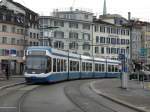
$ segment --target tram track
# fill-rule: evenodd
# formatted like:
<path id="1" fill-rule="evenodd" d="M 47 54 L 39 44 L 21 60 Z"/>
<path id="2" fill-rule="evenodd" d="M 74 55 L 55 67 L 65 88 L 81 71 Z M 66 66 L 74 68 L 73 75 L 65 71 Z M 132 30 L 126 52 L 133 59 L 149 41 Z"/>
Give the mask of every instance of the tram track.
<path id="1" fill-rule="evenodd" d="M 86 112 L 120 112 L 121 109 L 122 111 L 122 112 L 126 111 L 133 112 L 138 112 L 129 108 L 115 103 L 111 101 L 104 98 L 105 97 L 96 96 L 95 92 L 94 94 L 93 92 L 89 86 L 89 83 L 91 82 L 86 83 L 88 82 L 80 82 L 76 83 L 72 83 L 68 85 L 64 88 L 64 92 L 70 101 L 78 107 L 81 111 Z"/>
<path id="2" fill-rule="evenodd" d="M 73 84 L 73 83 L 70 85 L 65 87 L 64 90 L 64 91 L 66 95 L 71 101 L 72 102 L 79 108 L 84 112 L 93 112 L 91 111 L 98 112 L 115 112 L 117 111 L 113 110 L 110 108 L 102 104 L 101 104 L 93 99 L 84 94 L 83 95 L 83 91 L 82 93 L 80 86 L 81 87 L 83 83 L 79 83 Z"/>
<path id="3" fill-rule="evenodd" d="M 33 90 L 39 86 L 37 85 L 33 85 L 21 84 L 19 85 L 13 86 L 2 89 L 0 93 L 0 112 L 20 112 L 24 111 L 22 109 L 22 104 L 24 100 L 25 96 L 26 98 L 28 94 Z"/>

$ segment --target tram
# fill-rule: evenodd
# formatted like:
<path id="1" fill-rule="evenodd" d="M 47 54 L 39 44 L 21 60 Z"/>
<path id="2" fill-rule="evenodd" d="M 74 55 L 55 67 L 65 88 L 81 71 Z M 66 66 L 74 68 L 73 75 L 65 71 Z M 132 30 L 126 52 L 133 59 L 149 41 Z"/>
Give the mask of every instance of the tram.
<path id="1" fill-rule="evenodd" d="M 27 82 L 38 83 L 47 82 L 52 83 L 50 82 L 55 82 L 59 81 L 76 79 L 95 78 L 106 78 L 119 77 L 120 73 L 118 67 L 121 63 L 120 61 L 107 59 L 98 58 L 81 55 L 68 52 L 55 49 L 49 47 L 41 46 L 35 46 L 33 47 L 28 47 L 25 54 L 25 62 L 26 60 L 25 66 L 25 70 L 24 74 L 26 81 Z"/>

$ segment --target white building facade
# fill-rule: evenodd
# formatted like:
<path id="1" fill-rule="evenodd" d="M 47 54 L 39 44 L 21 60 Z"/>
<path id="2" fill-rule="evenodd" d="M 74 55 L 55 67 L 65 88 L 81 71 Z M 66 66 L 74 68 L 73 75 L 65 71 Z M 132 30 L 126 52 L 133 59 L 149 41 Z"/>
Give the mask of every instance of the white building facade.
<path id="1" fill-rule="evenodd" d="M 92 51 L 92 45 L 91 47 L 92 41 L 92 28 L 93 14 L 89 12 L 81 11 L 79 10 L 61 11 L 55 10 L 57 11 L 54 11 L 52 16 L 42 16 L 41 15 L 40 20 L 41 36 L 40 34 L 41 45 L 48 45 L 54 48 L 55 48 L 71 52 L 79 54 L 82 54 L 90 56 Z"/>
<path id="2" fill-rule="evenodd" d="M 130 32 L 129 28 L 121 26 L 120 24 L 118 27 L 118 25 L 107 23 L 103 21 L 99 20 L 95 20 L 94 23 L 94 36 L 93 40 L 94 50 L 94 56 L 103 58 L 110 59 L 118 60 L 118 55 L 120 54 L 124 54 L 129 56 L 130 39 Z"/>

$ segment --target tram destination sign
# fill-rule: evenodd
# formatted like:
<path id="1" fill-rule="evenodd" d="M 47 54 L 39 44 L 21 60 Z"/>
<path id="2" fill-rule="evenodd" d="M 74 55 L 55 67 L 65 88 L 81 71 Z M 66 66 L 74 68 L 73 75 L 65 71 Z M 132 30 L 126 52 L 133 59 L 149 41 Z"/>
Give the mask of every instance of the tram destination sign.
<path id="1" fill-rule="evenodd" d="M 28 51 L 28 55 L 46 55 L 46 51 L 38 51 L 34 50 L 36 51 Z"/>

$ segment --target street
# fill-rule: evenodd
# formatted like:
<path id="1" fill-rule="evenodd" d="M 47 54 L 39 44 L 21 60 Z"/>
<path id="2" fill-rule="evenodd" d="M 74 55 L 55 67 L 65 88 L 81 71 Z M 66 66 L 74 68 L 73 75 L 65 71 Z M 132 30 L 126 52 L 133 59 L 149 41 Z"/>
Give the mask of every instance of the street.
<path id="1" fill-rule="evenodd" d="M 96 94 L 89 86 L 89 84 L 96 80 L 91 79 L 93 80 L 80 80 L 64 82 L 54 84 L 34 85 L 24 85 L 24 84 L 2 90 L 1 89 L 0 98 L 0 112 L 42 112 L 40 111 L 47 112 L 97 112 L 137 112 L 121 105 L 115 103 L 103 97 Z"/>

